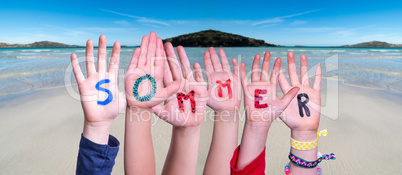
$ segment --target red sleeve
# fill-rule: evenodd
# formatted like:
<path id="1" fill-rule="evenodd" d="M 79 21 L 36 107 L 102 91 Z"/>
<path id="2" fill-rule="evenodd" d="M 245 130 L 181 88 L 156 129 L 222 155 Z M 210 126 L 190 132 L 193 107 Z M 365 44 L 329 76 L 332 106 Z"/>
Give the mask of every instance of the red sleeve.
<path id="1" fill-rule="evenodd" d="M 231 170 L 231 175 L 265 175 L 265 148 L 264 146 L 264 150 L 249 164 L 241 170 L 236 169 L 236 166 L 238 158 L 238 154 L 240 147 L 241 146 L 237 147 L 230 162 Z"/>

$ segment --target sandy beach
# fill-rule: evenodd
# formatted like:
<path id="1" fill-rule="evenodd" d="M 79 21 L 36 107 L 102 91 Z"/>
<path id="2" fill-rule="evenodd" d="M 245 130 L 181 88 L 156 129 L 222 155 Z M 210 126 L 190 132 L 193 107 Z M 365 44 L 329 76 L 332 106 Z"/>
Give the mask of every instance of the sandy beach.
<path id="1" fill-rule="evenodd" d="M 1 174 L 74 174 L 79 141 L 83 125 L 83 115 L 80 102 L 69 95 L 64 87 L 35 91 L 13 96 L 3 96 L 0 105 L 0 132 L 2 136 L 0 143 L 0 150 L 4 150 L 0 156 L 0 164 Z M 402 164 L 399 159 L 402 154 L 402 137 L 399 131 L 402 121 L 401 115 L 402 95 L 388 91 L 347 86 L 339 84 L 339 117 L 334 120 L 325 116 L 321 117 L 320 129 L 328 129 L 329 135 L 320 139 L 319 148 L 320 153 L 336 153 L 337 161 L 325 161 L 320 164 L 325 174 L 396 174 L 402 172 L 399 168 Z M 270 130 L 267 142 L 266 167 L 266 174 L 283 174 L 283 167 L 288 162 L 289 140 L 290 130 L 280 121 L 275 121 Z M 157 175 L 161 172 L 170 141 L 171 133 L 171 126 L 160 120 L 154 120 L 152 130 L 156 159 Z M 212 135 L 213 123 L 209 118 L 202 125 L 198 158 L 197 174 L 202 174 Z M 124 130 L 124 115 L 122 112 L 114 122 L 110 133 L 117 137 L 122 144 L 112 174 L 124 174 L 123 162 Z M 240 117 L 240 131 L 243 127 L 244 118 Z M 323 93 L 323 102 L 327 96 Z M 239 131 L 239 142 L 241 134 Z"/>

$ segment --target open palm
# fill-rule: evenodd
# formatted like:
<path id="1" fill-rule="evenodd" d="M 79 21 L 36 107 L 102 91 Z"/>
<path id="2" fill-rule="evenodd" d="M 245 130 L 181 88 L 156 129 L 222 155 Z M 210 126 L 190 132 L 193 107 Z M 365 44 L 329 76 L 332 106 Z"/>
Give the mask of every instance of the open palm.
<path id="1" fill-rule="evenodd" d="M 258 53 L 254 58 L 251 77 L 252 82 L 250 85 L 247 79 L 245 69 L 245 65 L 243 62 L 241 65 L 241 77 L 244 93 L 244 101 L 247 117 L 248 122 L 268 123 L 272 123 L 279 115 L 288 105 L 291 100 L 296 94 L 299 89 L 295 88 L 291 89 L 283 98 L 277 98 L 277 91 L 278 77 L 280 69 L 281 62 L 280 58 L 277 58 L 270 79 L 268 79 L 269 66 L 270 58 L 270 53 L 267 51 L 264 56 L 263 64 L 262 67 L 261 76 L 258 75 L 259 69 L 260 56 Z M 261 99 L 256 99 L 257 95 L 261 97 Z M 257 108 L 256 101 L 258 101 L 259 105 Z"/>
<path id="2" fill-rule="evenodd" d="M 127 71 L 125 79 L 125 89 L 127 98 L 127 102 L 128 106 L 136 106 L 136 107 L 149 109 L 159 104 L 165 100 L 173 93 L 177 91 L 180 86 L 180 82 L 177 81 L 172 83 L 168 86 L 164 87 L 163 84 L 165 57 L 162 40 L 157 36 L 155 32 L 151 32 L 149 37 L 145 35 L 142 40 L 141 47 L 135 50 Z M 146 78 L 138 84 L 135 85 L 139 78 L 150 75 L 154 80 L 146 79 Z M 134 97 L 134 88 L 138 87 L 138 97 Z M 148 95 L 151 98 L 142 101 L 139 97 L 143 97 Z M 152 88 L 154 88 L 155 92 L 152 92 Z M 153 81 L 156 84 L 152 84 Z"/>
<path id="3" fill-rule="evenodd" d="M 152 111 L 161 118 L 174 126 L 181 127 L 187 127 L 198 126 L 202 123 L 207 101 L 207 91 L 201 72 L 201 68 L 198 63 L 194 63 L 195 79 L 192 70 L 185 51 L 181 46 L 177 47 L 177 52 L 180 59 L 180 63 L 179 63 L 173 47 L 171 43 L 165 43 L 165 51 L 169 61 L 166 62 L 164 82 L 165 86 L 169 86 L 176 81 L 181 82 L 181 87 L 174 96 L 169 97 L 165 102 L 165 106 L 155 106 Z M 179 103 L 177 96 L 181 93 L 185 95 L 192 94 L 189 92 L 194 92 L 195 109 L 192 108 L 191 99 L 183 99 L 182 102 L 183 108 L 180 110 Z"/>
<path id="4" fill-rule="evenodd" d="M 240 106 L 241 98 L 241 86 L 239 74 L 239 67 L 237 59 L 235 58 L 232 59 L 234 73 L 231 72 L 230 66 L 226 55 L 223 49 L 219 49 L 219 53 L 221 60 L 220 62 L 218 56 L 213 46 L 204 52 L 204 63 L 207 75 L 208 81 L 208 91 L 209 99 L 207 103 L 209 107 L 210 107 L 216 111 L 227 110 L 231 111 L 236 110 Z M 222 87 L 223 83 L 227 87 Z"/>
<path id="5" fill-rule="evenodd" d="M 299 108 L 298 101 L 297 97 L 293 98 L 289 105 L 281 116 L 281 118 L 285 123 L 288 127 L 295 131 L 301 130 L 314 131 L 318 129 L 320 117 L 321 101 L 320 91 L 321 75 L 321 67 L 317 66 L 315 74 L 315 78 L 313 88 L 310 87 L 308 77 L 308 72 L 307 57 L 303 54 L 300 59 L 301 63 L 300 70 L 300 80 L 297 74 L 295 60 L 293 52 L 288 52 L 288 65 L 289 75 L 291 86 L 289 84 L 284 75 L 282 71 L 281 71 L 279 79 L 279 83 L 283 93 L 287 93 L 291 88 L 296 87 L 300 88 L 297 94 L 307 94 L 309 99 L 306 104 L 309 109 L 310 116 L 306 116 L 306 111 L 302 110 L 303 118 L 300 114 Z"/>
<path id="6" fill-rule="evenodd" d="M 96 123 L 101 122 L 108 122 L 113 120 L 124 108 L 126 106 L 124 93 L 120 93 L 118 87 L 117 82 L 120 54 L 120 44 L 117 42 L 114 43 L 113 49 L 109 65 L 109 69 L 106 73 L 106 62 L 107 58 L 106 45 L 106 37 L 102 34 L 99 39 L 98 56 L 98 65 L 96 70 L 94 62 L 93 47 L 93 41 L 88 39 L 86 46 L 86 60 L 87 78 L 85 78 L 80 68 L 76 54 L 71 54 L 71 61 L 79 89 L 81 100 L 86 122 Z M 96 87 L 98 83 L 99 87 Z M 101 89 L 107 89 L 105 90 L 99 90 Z"/>

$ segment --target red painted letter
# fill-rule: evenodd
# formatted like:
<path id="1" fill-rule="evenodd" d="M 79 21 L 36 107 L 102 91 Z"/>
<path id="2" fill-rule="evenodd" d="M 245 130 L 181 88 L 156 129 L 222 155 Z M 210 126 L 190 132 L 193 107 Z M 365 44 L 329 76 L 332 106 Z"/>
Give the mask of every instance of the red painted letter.
<path id="1" fill-rule="evenodd" d="M 229 78 L 224 84 L 222 81 L 218 80 L 216 82 L 218 85 L 218 95 L 219 97 L 223 97 L 222 88 L 223 87 L 227 87 L 228 89 L 228 91 L 229 99 L 233 98 L 232 97 L 231 80 Z"/>
<path id="2" fill-rule="evenodd" d="M 262 94 L 266 94 L 267 92 L 266 88 L 265 90 L 259 89 L 255 89 L 255 108 L 267 108 L 268 106 L 268 104 L 260 104 L 259 101 L 263 99 L 261 96 L 258 95 Z"/>
<path id="3" fill-rule="evenodd" d="M 194 99 L 194 95 L 195 93 L 193 90 L 191 91 L 186 95 L 182 93 L 177 93 L 177 97 L 178 101 L 179 109 L 181 113 L 184 112 L 183 98 L 185 100 L 190 99 L 191 105 L 191 112 L 194 113 L 196 112 L 196 104 Z"/>

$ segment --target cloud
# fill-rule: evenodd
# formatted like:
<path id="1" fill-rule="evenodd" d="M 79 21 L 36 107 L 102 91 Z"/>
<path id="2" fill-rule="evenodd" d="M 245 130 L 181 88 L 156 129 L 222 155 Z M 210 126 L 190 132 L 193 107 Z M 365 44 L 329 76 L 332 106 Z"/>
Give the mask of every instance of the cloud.
<path id="1" fill-rule="evenodd" d="M 324 27 L 313 27 L 311 28 L 285 28 L 285 30 L 295 32 L 328 32 L 338 30 L 343 30 L 340 28 Z"/>
<path id="2" fill-rule="evenodd" d="M 131 18 L 137 19 L 138 22 L 147 23 L 152 23 L 162 25 L 169 26 L 169 24 L 165 22 L 161 21 L 148 18 L 144 17 L 137 16 L 121 13 L 113 11 L 103 9 L 99 9 L 102 11 L 115 14 L 122 16 L 125 16 Z"/>
<path id="3" fill-rule="evenodd" d="M 336 35 L 341 35 L 342 37 L 346 37 L 351 36 L 356 34 L 357 33 L 352 30 L 340 30 L 338 31 L 337 31 L 331 34 Z"/>
<path id="4" fill-rule="evenodd" d="M 219 21 L 219 23 L 221 23 L 229 25 L 245 25 L 250 23 L 252 21 L 248 20 L 225 20 L 223 21 Z"/>
<path id="5" fill-rule="evenodd" d="M 245 25 L 251 25 L 253 26 L 266 24 L 262 26 L 264 28 L 272 25 L 269 24 L 274 24 L 284 22 L 284 19 L 298 16 L 318 11 L 321 9 L 307 11 L 295 14 L 285 16 L 277 17 L 260 21 L 250 20 L 235 20 L 237 19 L 229 20 L 206 20 L 201 21 L 195 20 L 162 20 L 152 19 L 145 17 L 131 15 L 109 10 L 99 9 L 102 11 L 127 17 L 136 19 L 137 22 L 145 23 L 149 26 L 157 27 L 155 26 L 159 25 L 169 26 L 172 25 L 176 25 L 199 26 L 222 26 Z M 292 23 L 292 25 L 298 25 L 308 23 L 305 21 L 301 21 L 297 20 Z M 128 25 L 129 23 L 124 20 L 119 21 L 115 21 L 116 24 Z"/>
<path id="6" fill-rule="evenodd" d="M 268 24 L 261 27 L 262 28 L 266 28 L 266 27 L 278 25 L 279 24 Z"/>
<path id="7" fill-rule="evenodd" d="M 135 28 L 116 28 L 108 27 L 110 28 L 106 27 L 84 27 L 82 28 L 73 28 L 73 30 L 82 30 L 86 31 L 101 32 L 113 32 L 130 31 L 134 31 L 139 29 Z"/>
<path id="8" fill-rule="evenodd" d="M 270 23 L 279 23 L 284 21 L 284 19 L 298 16 L 306 14 L 315 12 L 321 10 L 319 9 L 315 10 L 306 11 L 301 13 L 299 13 L 290 15 L 279 17 L 277 17 L 273 18 L 260 21 L 253 23 L 252 26 L 263 24 Z"/>
<path id="9" fill-rule="evenodd" d="M 195 26 L 199 25 L 200 22 L 196 20 L 169 20 L 169 23 L 177 25 L 188 25 Z"/>
<path id="10" fill-rule="evenodd" d="M 285 21 L 281 18 L 279 17 L 277 17 L 275 18 L 269 19 L 253 23 L 252 25 L 254 26 L 256 25 L 270 23 L 277 23 Z"/>
<path id="11" fill-rule="evenodd" d="M 306 21 L 296 20 L 290 24 L 294 26 L 305 24 L 308 23 Z"/>
<path id="12" fill-rule="evenodd" d="M 149 24 L 145 24 L 143 25 L 150 26 L 155 28 L 159 28 L 159 26 L 157 25 Z"/>
<path id="13" fill-rule="evenodd" d="M 116 21 L 113 23 L 117 24 L 124 25 L 126 26 L 130 24 L 130 23 L 124 20 L 119 20 L 121 21 Z"/>

